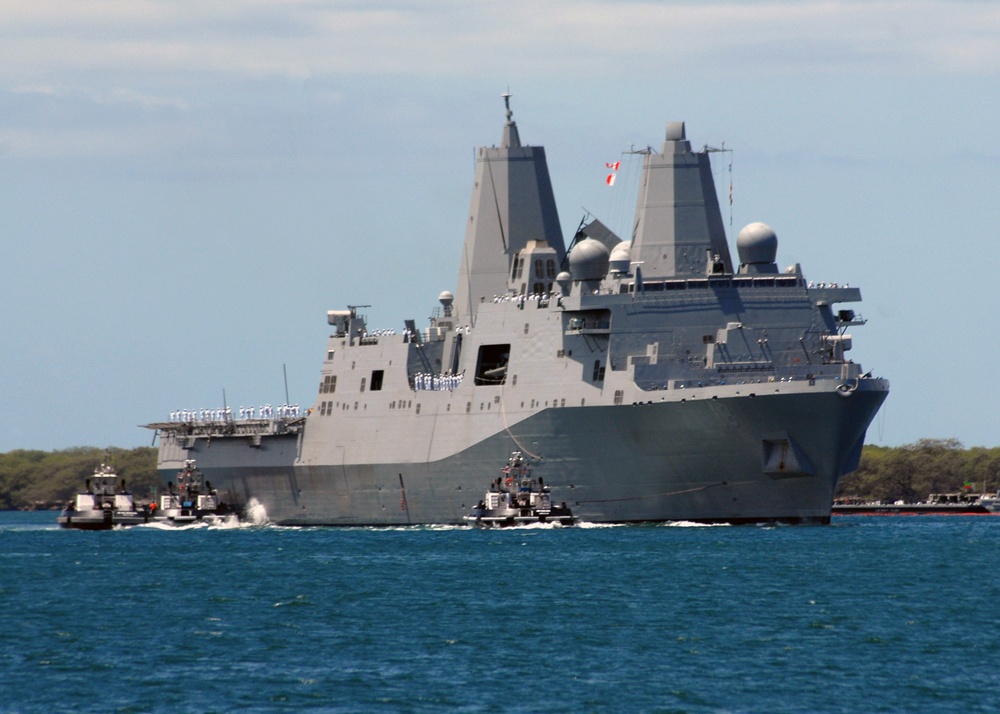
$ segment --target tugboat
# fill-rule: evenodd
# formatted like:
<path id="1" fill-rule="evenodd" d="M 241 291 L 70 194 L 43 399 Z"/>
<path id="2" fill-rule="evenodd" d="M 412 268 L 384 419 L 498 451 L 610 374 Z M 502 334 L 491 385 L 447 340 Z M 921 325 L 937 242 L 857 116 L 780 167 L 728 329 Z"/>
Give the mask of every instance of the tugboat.
<path id="1" fill-rule="evenodd" d="M 154 511 L 154 522 L 176 525 L 185 525 L 197 522 L 218 523 L 231 516 L 237 517 L 237 513 L 227 504 L 219 501 L 217 490 L 213 489 L 210 482 L 204 480 L 204 476 L 201 470 L 197 468 L 195 460 L 189 458 L 177 475 L 176 492 L 174 482 L 168 482 L 168 492 L 160 495 L 158 507 Z"/>
<path id="2" fill-rule="evenodd" d="M 552 523 L 571 526 L 576 520 L 564 501 L 561 505 L 553 505 L 549 487 L 545 486 L 542 478 L 534 479 L 531 474 L 530 466 L 519 451 L 514 451 L 506 464 L 501 470 L 501 475 L 492 482 L 484 498 L 473 510 L 472 514 L 463 519 L 477 527 L 499 527 L 540 523 Z"/>
<path id="3" fill-rule="evenodd" d="M 126 489 L 124 479 L 118 484 L 118 476 L 114 468 L 106 464 L 102 463 L 85 483 L 85 489 L 77 494 L 74 501 L 69 502 L 56 521 L 63 527 L 90 530 L 109 530 L 116 526 L 132 526 L 148 522 L 150 518 L 150 509 L 144 506 L 136 507 L 132 494 Z"/>

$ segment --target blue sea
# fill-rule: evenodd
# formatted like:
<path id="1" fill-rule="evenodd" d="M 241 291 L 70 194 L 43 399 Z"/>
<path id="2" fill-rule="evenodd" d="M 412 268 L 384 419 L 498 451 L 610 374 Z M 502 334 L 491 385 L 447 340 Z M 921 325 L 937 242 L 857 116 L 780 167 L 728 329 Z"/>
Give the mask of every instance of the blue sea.
<path id="1" fill-rule="evenodd" d="M 103 533 L 56 529 L 55 513 L 0 513 L 0 712 L 995 712 L 1000 710 L 1000 517 L 835 517 L 832 526 L 790 527 L 666 525 L 519 529 L 484 531 L 457 528 L 331 529 L 255 526 L 170 529 L 146 526 Z"/>

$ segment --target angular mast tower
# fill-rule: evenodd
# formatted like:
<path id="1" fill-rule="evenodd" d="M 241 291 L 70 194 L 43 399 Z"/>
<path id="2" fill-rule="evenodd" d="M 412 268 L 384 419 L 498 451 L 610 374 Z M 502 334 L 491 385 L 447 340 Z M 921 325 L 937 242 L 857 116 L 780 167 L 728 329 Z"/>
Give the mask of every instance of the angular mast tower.
<path id="1" fill-rule="evenodd" d="M 479 302 L 507 292 L 513 257 L 532 240 L 546 242 L 556 250 L 560 264 L 566 253 L 543 147 L 522 146 L 509 104 L 510 94 L 505 92 L 506 119 L 500 147 L 478 148 L 475 179 L 454 305 L 458 321 L 474 322 Z"/>
<path id="2" fill-rule="evenodd" d="M 684 122 L 669 122 L 667 126 L 666 137 L 660 154 L 651 153 L 645 157 L 642 182 L 638 195 L 635 230 L 630 260 L 640 266 L 642 274 L 648 277 L 702 277 L 714 273 L 733 273 L 733 268 L 707 152 L 692 152 L 690 142 L 686 139 Z"/>

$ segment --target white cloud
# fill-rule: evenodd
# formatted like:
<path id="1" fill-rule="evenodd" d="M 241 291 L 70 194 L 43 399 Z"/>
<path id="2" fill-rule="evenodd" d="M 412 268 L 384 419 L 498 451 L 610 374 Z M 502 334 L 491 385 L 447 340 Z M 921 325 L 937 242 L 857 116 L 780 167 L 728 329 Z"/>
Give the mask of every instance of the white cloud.
<path id="1" fill-rule="evenodd" d="M 116 88 L 108 90 L 97 90 L 89 88 L 65 88 L 48 85 L 26 85 L 11 87 L 12 94 L 67 98 L 82 98 L 99 105 L 129 105 L 136 106 L 146 109 L 158 109 L 163 108 L 186 109 L 188 104 L 183 101 L 171 98 L 154 96 L 126 88 Z"/>
<path id="2" fill-rule="evenodd" d="M 588 1 L 426 2 L 319 3 L 309 0 L 180 3 L 163 0 L 58 2 L 54 0 L 10 0 L 0 8 L 0 26 L 5 27 L 5 42 L 0 51 L 0 80 L 8 83 L 47 83 L 55 77 L 99 74 L 112 78 L 179 73 L 191 82 L 204 73 L 257 77 L 392 73 L 405 75 L 466 77 L 494 73 L 563 75 L 569 78 L 657 71 L 682 65 L 711 73 L 750 71 L 814 72 L 826 70 L 901 73 L 997 72 L 1000 67 L 1000 11 L 990 2 L 838 2 L 684 3 Z"/>
<path id="3" fill-rule="evenodd" d="M 34 128 L 0 129 L 0 154 L 13 157 L 28 157 L 44 159 L 59 158 L 112 159 L 119 157 L 148 153 L 154 145 L 159 152 L 189 146 L 191 138 L 181 129 L 172 125 L 159 125 L 152 127 L 112 127 Z"/>
<path id="4" fill-rule="evenodd" d="M 515 0 L 466 3 L 457 0 L 321 2 L 317 0 L 205 1 L 195 4 L 164 0 L 106 1 L 10 0 L 0 5 L 4 42 L 0 44 L 0 90 L 19 94 L 0 120 L 6 151 L 29 156 L 151 154 L 189 140 L 188 153 L 219 145 L 221 136 L 244 148 L 262 140 L 256 136 L 232 138 L 236 126 L 259 134 L 318 107 L 357 100 L 357 88 L 389 76 L 397 86 L 411 82 L 544 83 L 568 92 L 605 93 L 624 83 L 663 90 L 684 81 L 713 87 L 767 80 L 773 89 L 825 81 L 844 87 L 875 78 L 989 77 L 1000 72 L 1000 10 L 990 3 L 921 0 L 915 3 L 818 0 L 810 2 L 633 2 L 552 0 L 544 3 Z"/>

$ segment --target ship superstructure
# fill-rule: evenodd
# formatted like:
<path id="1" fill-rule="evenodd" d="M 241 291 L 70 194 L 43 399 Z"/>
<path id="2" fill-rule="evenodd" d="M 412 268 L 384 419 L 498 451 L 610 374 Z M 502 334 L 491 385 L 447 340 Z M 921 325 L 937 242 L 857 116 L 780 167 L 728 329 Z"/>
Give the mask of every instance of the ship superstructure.
<path id="1" fill-rule="evenodd" d="M 287 524 L 362 525 L 461 523 L 500 461 L 519 450 L 580 520 L 598 522 L 665 520 L 728 521 L 828 521 L 837 478 L 856 468 L 867 428 L 888 392 L 888 384 L 848 358 L 852 339 L 846 330 L 865 321 L 843 305 L 861 301 L 858 288 L 807 282 L 799 265 L 778 271 L 776 233 L 761 222 L 740 230 L 734 265 L 726 240 L 707 151 L 693 151 L 683 123 L 669 123 L 661 149 L 645 155 L 632 241 L 623 241 L 596 219 L 579 229 L 568 250 L 564 246 L 543 148 L 522 146 L 506 97 L 507 111 L 500 146 L 480 149 L 455 294 L 444 290 L 426 328 L 407 318 L 398 330 L 370 331 L 360 307 L 332 310 L 315 401 L 306 415 L 234 420 L 228 415 L 148 425 L 160 431 L 160 465 L 165 480 L 191 457 L 218 487 L 263 506 L 271 520 Z"/>

